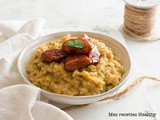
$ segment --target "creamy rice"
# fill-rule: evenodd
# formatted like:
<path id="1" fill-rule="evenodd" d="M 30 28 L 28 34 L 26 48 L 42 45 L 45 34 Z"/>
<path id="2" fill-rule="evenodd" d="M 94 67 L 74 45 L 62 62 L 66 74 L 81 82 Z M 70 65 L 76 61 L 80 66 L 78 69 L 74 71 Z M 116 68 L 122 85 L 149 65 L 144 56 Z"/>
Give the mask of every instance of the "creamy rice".
<path id="1" fill-rule="evenodd" d="M 90 42 L 96 45 L 100 53 L 100 59 L 98 63 L 96 64 L 91 64 L 83 68 L 76 70 L 72 72 L 67 72 L 64 67 L 64 60 L 63 60 L 59 62 L 45 63 L 40 60 L 41 54 L 45 51 L 49 49 L 61 49 L 63 43 L 67 40 L 72 39 L 71 35 L 67 34 L 62 39 L 55 42 L 44 43 L 40 44 L 38 48 L 32 57 L 27 65 L 27 66 L 26 70 L 29 76 L 29 78 L 32 84 L 43 89 L 54 93 L 70 95 L 75 96 L 90 95 L 99 94 L 101 93 L 109 90 L 116 86 L 120 83 L 122 76 L 124 72 L 124 68 L 121 63 L 119 59 L 113 54 L 112 50 L 103 43 L 93 38 L 90 39 Z"/>

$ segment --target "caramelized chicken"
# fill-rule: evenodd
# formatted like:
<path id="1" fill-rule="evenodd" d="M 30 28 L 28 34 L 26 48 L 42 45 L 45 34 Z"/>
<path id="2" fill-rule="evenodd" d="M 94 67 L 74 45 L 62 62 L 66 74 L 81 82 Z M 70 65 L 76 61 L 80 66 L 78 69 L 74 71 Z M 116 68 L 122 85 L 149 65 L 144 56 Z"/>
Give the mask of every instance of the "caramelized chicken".
<path id="1" fill-rule="evenodd" d="M 46 50 L 43 54 L 42 52 L 41 59 L 43 62 L 50 62 L 48 63 L 55 61 L 53 62 L 57 62 L 63 59 L 66 55 L 62 50 L 58 49 L 55 49 L 51 50 Z"/>
<path id="2" fill-rule="evenodd" d="M 41 61 L 50 63 L 54 61 L 55 62 L 57 62 L 65 58 L 65 67 L 66 71 L 74 71 L 74 70 L 82 68 L 90 64 L 94 63 L 98 63 L 99 61 L 100 54 L 97 48 L 97 46 L 90 42 L 90 37 L 88 35 L 84 34 L 81 37 L 68 40 L 62 44 L 62 49 L 63 50 L 59 49 L 48 50 L 43 53 L 42 53 L 41 57 Z"/>
<path id="3" fill-rule="evenodd" d="M 99 58 L 100 54 L 98 50 L 96 45 L 92 44 L 92 49 L 90 53 L 89 52 L 89 57 L 92 61 L 92 63 L 98 63 L 99 62 Z"/>
<path id="4" fill-rule="evenodd" d="M 91 44 L 89 41 L 89 36 L 88 36 L 85 34 L 82 35 L 82 36 L 76 39 L 71 39 L 67 41 L 64 43 L 63 42 L 62 49 L 62 50 L 66 52 L 68 54 L 89 54 L 92 49 Z"/>
<path id="5" fill-rule="evenodd" d="M 91 63 L 92 63 L 91 59 L 89 58 L 85 55 L 75 55 L 73 56 L 68 56 L 66 59 L 65 65 L 65 69 L 68 71 L 73 71 L 77 69 L 82 68 L 90 64 Z"/>
<path id="6" fill-rule="evenodd" d="M 85 34 L 81 34 L 83 35 L 79 37 L 79 39 L 84 40 L 89 40 L 90 38 L 87 34 L 83 33 Z"/>

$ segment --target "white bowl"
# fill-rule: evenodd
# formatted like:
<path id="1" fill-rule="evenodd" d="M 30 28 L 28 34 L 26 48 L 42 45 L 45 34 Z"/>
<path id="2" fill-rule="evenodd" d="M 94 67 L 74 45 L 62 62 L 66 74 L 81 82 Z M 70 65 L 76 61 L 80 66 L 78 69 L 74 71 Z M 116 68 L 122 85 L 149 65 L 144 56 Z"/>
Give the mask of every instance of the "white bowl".
<path id="1" fill-rule="evenodd" d="M 24 79 L 24 81 L 28 84 L 32 85 L 34 84 L 30 83 L 28 75 L 26 71 L 26 66 L 29 61 L 31 57 L 34 53 L 40 43 L 41 43 L 58 40 L 63 36 L 68 33 L 74 36 L 79 36 L 83 33 L 85 33 L 90 36 L 97 39 L 102 42 L 104 43 L 112 49 L 114 53 L 121 61 L 123 66 L 124 66 L 125 72 L 122 77 L 122 79 L 119 85 L 108 91 L 100 94 L 87 96 L 73 96 L 58 94 L 49 92 L 42 89 L 41 90 L 41 94 L 48 99 L 57 102 L 67 104 L 71 104 L 75 105 L 86 104 L 98 101 L 110 95 L 115 92 L 119 88 L 126 82 L 131 70 L 131 62 L 129 53 L 127 50 L 121 43 L 114 39 L 108 36 L 96 33 L 83 31 L 66 31 L 64 32 L 55 33 L 39 38 L 32 42 L 27 46 L 24 49 L 19 57 L 18 64 L 18 66 L 20 73 Z"/>

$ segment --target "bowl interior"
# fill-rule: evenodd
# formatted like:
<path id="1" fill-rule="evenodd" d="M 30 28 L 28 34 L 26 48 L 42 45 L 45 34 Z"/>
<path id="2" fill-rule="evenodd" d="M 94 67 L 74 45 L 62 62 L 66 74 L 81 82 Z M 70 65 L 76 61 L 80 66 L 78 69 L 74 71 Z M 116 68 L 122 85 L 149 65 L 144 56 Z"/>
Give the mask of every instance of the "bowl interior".
<path id="1" fill-rule="evenodd" d="M 73 31 L 66 31 L 68 32 L 63 32 L 51 34 L 38 39 L 31 43 L 27 46 L 25 48 L 22 52 L 19 58 L 18 65 L 19 70 L 26 83 L 30 84 L 28 75 L 26 71 L 26 66 L 28 63 L 31 57 L 34 53 L 40 43 L 44 43 L 46 42 L 53 41 L 61 39 L 61 37 L 68 33 L 74 36 L 79 36 L 83 33 L 85 33 L 91 37 L 95 38 L 104 43 L 113 50 L 114 54 L 119 58 L 120 58 L 122 65 L 124 66 L 125 72 L 122 77 L 122 79 L 119 85 L 109 91 L 105 92 L 104 94 L 108 93 L 115 90 L 121 86 L 127 79 L 127 78 L 129 75 L 131 67 L 131 63 L 129 54 L 126 48 L 120 43 L 114 39 L 108 36 L 96 33 L 90 32 L 84 32 L 77 31 L 79 32 Z M 74 96 L 62 95 L 54 93 L 52 93 L 42 90 L 43 91 L 49 94 L 61 96 L 65 96 L 74 98 L 77 97 L 83 97 L 81 96 Z M 93 94 L 92 96 L 94 96 Z"/>

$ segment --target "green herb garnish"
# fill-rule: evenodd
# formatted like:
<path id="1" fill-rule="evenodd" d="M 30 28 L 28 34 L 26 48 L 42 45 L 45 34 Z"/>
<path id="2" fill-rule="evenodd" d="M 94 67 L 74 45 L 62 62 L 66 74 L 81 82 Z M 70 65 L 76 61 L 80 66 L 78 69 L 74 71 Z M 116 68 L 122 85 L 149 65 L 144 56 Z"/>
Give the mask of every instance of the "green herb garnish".
<path id="1" fill-rule="evenodd" d="M 80 40 L 75 40 L 75 47 L 78 48 L 83 48 L 82 43 L 82 41 Z"/>
<path id="2" fill-rule="evenodd" d="M 68 41 L 67 45 L 70 47 L 83 48 L 82 41 L 77 39 L 78 40 L 73 41 L 75 42 L 72 41 Z"/>
<path id="3" fill-rule="evenodd" d="M 68 41 L 68 46 L 73 47 L 74 45 L 74 43 L 72 41 Z"/>

